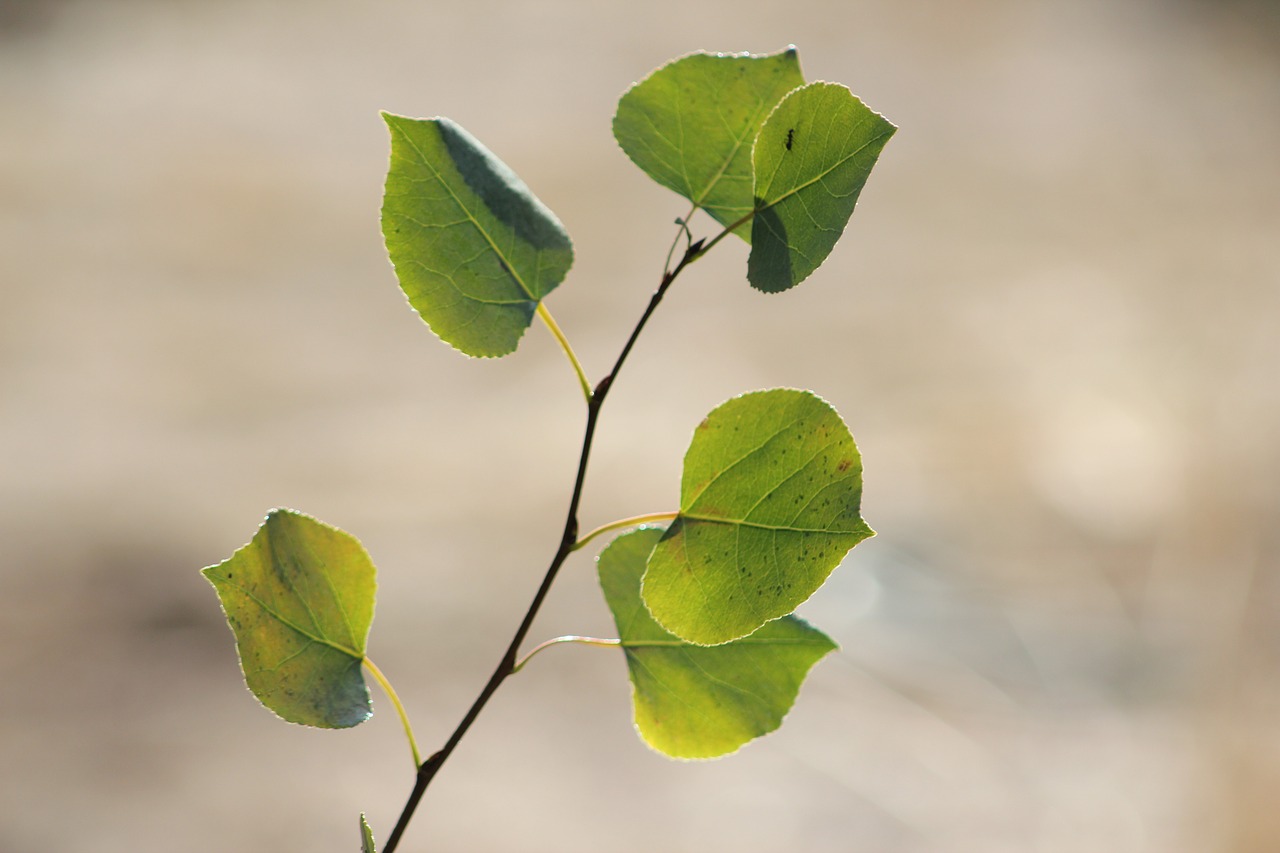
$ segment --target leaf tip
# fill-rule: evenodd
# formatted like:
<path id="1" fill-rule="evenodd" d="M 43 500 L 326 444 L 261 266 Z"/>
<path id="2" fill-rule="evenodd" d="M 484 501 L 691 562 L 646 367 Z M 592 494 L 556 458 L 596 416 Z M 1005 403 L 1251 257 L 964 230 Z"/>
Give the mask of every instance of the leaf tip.
<path id="1" fill-rule="evenodd" d="M 407 123 L 415 120 L 407 116 L 391 112 L 387 110 L 379 110 L 379 115 L 389 130 L 393 131 L 401 129 Z"/>

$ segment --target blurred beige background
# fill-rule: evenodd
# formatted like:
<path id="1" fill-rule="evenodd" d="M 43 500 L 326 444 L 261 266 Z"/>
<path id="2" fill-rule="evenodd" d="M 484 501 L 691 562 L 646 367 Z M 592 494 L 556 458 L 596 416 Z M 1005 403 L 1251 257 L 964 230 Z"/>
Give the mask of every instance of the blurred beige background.
<path id="1" fill-rule="evenodd" d="M 199 568 L 231 554 L 274 505 L 297 507 L 360 536 L 381 569 L 371 653 L 402 691 L 426 752 L 440 745 L 494 665 L 555 546 L 583 419 L 574 378 L 540 326 L 509 360 L 471 363 L 437 342 L 406 306 L 382 252 L 377 217 L 388 143 L 376 110 L 454 117 L 504 158 L 563 220 L 578 245 L 575 272 L 548 302 L 594 377 L 605 370 L 654 286 L 681 202 L 633 168 L 612 142 L 609 119 L 618 94 L 657 65 L 693 49 L 771 51 L 796 43 L 808 78 L 841 81 L 901 126 L 871 179 L 845 239 L 813 279 L 787 296 L 764 297 L 745 286 L 745 248 L 727 243 L 674 288 L 611 396 L 587 487 L 584 525 L 675 506 L 681 454 L 701 415 L 735 392 L 777 385 L 812 387 L 841 409 L 866 455 L 865 515 L 878 530 L 802 611 L 844 646 L 816 668 L 783 729 L 723 761 L 681 766 L 649 752 L 632 732 L 624 664 L 612 651 L 569 647 L 548 653 L 501 691 L 430 791 L 402 851 L 887 851 L 891 853 L 1194 853 L 1280 850 L 1280 149 L 1280 8 L 1244 2 L 676 2 L 64 2 L 0 2 L 0 544 L 0 852 L 354 851 L 360 810 L 384 840 L 411 784 L 408 752 L 384 698 L 371 724 L 338 734 L 278 722 L 244 691 L 230 634 Z M 569 564 L 532 638 L 612 631 L 587 558 Z"/>

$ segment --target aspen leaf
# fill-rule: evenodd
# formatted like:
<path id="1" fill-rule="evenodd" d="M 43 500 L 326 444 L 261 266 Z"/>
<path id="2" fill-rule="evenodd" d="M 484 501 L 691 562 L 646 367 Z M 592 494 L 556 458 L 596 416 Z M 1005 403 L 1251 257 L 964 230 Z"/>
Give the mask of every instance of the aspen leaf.
<path id="1" fill-rule="evenodd" d="M 640 585 L 646 559 L 663 535 L 659 528 L 641 528 L 616 538 L 597 560 L 600 582 L 621 638 L 633 688 L 634 720 L 641 737 L 654 749 L 673 758 L 701 759 L 718 757 L 735 751 L 749 741 L 779 728 L 811 666 L 836 647 L 830 639 L 794 615 L 771 622 L 746 638 L 714 647 L 692 645 L 670 634 L 653 620 L 640 598 Z"/>
<path id="2" fill-rule="evenodd" d="M 727 227 L 753 210 L 752 144 L 766 117 L 783 96 L 804 83 L 795 48 L 768 55 L 693 53 L 663 66 L 629 89 L 620 99 L 613 122 L 615 138 L 631 160 L 657 182 L 685 197 Z M 750 242 L 750 227 L 745 225 L 734 232 Z"/>
<path id="3" fill-rule="evenodd" d="M 874 533 L 861 517 L 862 461 L 848 428 L 829 404 L 809 391 L 775 389 L 744 394 L 717 407 L 697 428 L 684 461 L 679 514 L 651 554 L 643 581 L 643 599 L 656 621 L 673 634 L 696 644 L 715 645 L 750 635 L 766 623 L 790 613 L 816 591 L 853 546 Z"/>
<path id="4" fill-rule="evenodd" d="M 748 279 L 752 286 L 766 292 L 781 292 L 806 279 L 827 257 L 842 234 L 874 163 L 897 127 L 867 107 L 844 86 L 830 83 L 811 83 L 793 91 L 780 101 L 762 127 L 753 147 L 755 216 L 752 221 L 752 248 L 748 262 Z"/>
<path id="5" fill-rule="evenodd" d="M 447 118 L 415 119 L 383 113 L 392 141 L 390 165 L 386 180 L 382 217 L 383 237 L 400 284 L 412 306 L 440 339 L 470 356 L 494 357 L 512 353 L 532 320 L 541 300 L 563 281 L 573 261 L 572 243 L 559 220 L 504 163 L 461 127 Z"/>
<path id="6" fill-rule="evenodd" d="M 249 689 L 265 706 L 286 721 L 324 728 L 342 728 L 357 725 L 372 715 L 371 703 L 361 670 L 373 613 L 376 588 L 375 567 L 361 544 L 349 534 L 289 509 L 273 509 L 250 542 L 223 562 L 202 570 L 205 577 L 213 584 L 236 639 L 242 669 Z"/>

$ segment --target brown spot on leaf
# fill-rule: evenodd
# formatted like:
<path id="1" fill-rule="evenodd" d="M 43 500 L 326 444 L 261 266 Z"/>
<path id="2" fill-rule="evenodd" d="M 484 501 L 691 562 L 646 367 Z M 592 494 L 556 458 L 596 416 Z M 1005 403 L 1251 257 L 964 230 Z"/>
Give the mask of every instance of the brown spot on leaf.
<path id="1" fill-rule="evenodd" d="M 853 464 L 853 459 L 845 458 L 840 461 L 837 466 L 837 471 L 844 472 L 851 468 Z"/>

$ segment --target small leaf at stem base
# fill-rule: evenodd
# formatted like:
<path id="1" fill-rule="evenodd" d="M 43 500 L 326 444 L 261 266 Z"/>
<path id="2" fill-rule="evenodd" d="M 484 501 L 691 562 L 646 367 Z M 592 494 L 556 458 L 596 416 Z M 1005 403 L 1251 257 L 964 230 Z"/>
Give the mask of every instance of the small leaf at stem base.
<path id="1" fill-rule="evenodd" d="M 361 843 L 361 853 L 377 853 L 377 850 L 372 830 L 367 821 L 366 816 L 362 813 L 360 817 Z"/>

